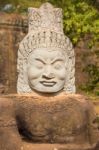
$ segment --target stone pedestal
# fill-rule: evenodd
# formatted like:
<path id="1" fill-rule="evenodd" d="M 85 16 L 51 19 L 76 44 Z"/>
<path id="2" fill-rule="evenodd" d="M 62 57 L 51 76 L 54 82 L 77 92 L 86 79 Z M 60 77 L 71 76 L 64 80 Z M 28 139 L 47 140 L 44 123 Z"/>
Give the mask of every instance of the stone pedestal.
<path id="1" fill-rule="evenodd" d="M 78 145 L 72 144 L 74 145 L 66 144 L 48 144 L 42 143 L 44 144 L 38 144 L 24 143 L 24 148 L 25 146 L 24 150 L 98 150 L 99 148 L 99 147 L 97 148 L 95 148 L 94 144 L 93 146 L 87 145 L 89 144 Z"/>
<path id="2" fill-rule="evenodd" d="M 56 95 L 52 93 L 51 97 L 48 93 L 43 95 L 35 93 L 30 93 L 32 94 L 21 94 L 11 95 L 5 96 L 7 97 L 9 102 L 12 101 L 13 105 L 12 114 L 15 114 L 14 119 L 15 120 L 16 120 L 17 127 L 17 131 L 19 131 L 19 135 L 18 138 L 23 139 L 21 144 L 23 149 L 24 150 L 78 150 L 99 150 L 99 146 L 98 149 L 95 148 L 98 143 L 99 137 L 99 131 L 97 125 L 95 121 L 96 116 L 94 111 L 93 106 L 89 100 L 85 97 L 80 95 L 74 94 L 69 94 L 61 93 Z M 7 122 L 7 116 L 6 119 L 6 124 Z M 10 107 L 10 112 L 11 110 L 11 105 Z M 4 116 L 3 115 L 3 120 L 4 120 Z M 10 113 L 10 117 L 11 115 L 11 111 Z M 8 110 L 7 113 L 8 115 Z M 6 112 L 5 115 L 6 116 Z"/>

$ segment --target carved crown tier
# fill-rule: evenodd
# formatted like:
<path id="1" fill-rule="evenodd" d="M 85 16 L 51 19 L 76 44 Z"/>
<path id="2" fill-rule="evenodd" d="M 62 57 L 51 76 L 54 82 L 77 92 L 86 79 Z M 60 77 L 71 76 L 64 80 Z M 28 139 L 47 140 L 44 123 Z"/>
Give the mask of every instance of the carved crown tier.
<path id="1" fill-rule="evenodd" d="M 63 28 L 62 13 L 62 9 L 58 8 L 53 8 L 53 6 L 49 3 L 44 3 L 39 9 L 37 8 L 30 8 L 28 9 L 29 13 L 29 31 L 39 30 L 48 28 L 49 29 L 59 32 L 63 32 Z"/>

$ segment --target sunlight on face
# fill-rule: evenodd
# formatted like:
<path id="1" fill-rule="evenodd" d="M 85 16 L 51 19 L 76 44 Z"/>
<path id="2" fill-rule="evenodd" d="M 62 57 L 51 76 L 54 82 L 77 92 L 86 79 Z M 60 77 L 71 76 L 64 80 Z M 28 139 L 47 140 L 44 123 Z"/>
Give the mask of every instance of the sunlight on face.
<path id="1" fill-rule="evenodd" d="M 27 72 L 29 85 L 32 90 L 35 90 L 40 92 L 49 93 L 57 92 L 63 89 L 65 83 L 66 75 L 65 61 L 66 62 L 64 55 L 61 51 L 60 49 L 60 51 L 56 49 L 56 50 L 47 49 L 43 48 L 44 49 L 38 49 L 32 52 L 31 56 L 29 57 L 28 64 Z"/>

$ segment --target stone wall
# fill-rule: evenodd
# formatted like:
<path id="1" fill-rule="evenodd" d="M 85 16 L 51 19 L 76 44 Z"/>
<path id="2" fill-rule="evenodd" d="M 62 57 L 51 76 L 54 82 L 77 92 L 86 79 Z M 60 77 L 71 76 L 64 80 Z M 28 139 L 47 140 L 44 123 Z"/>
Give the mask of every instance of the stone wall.
<path id="1" fill-rule="evenodd" d="M 17 92 L 16 91 L 17 72 L 16 66 L 17 62 L 17 52 L 19 43 L 23 38 L 26 35 L 28 26 L 27 21 L 27 17 L 16 14 L 12 14 L 0 13 L 0 59 L 0 83 L 1 83 L 6 86 L 5 91 L 7 93 Z M 85 37 L 83 40 L 79 41 L 78 45 L 75 47 L 76 61 L 76 81 L 77 91 L 80 92 L 79 87 L 80 85 L 85 84 L 88 80 L 88 74 L 82 70 L 90 63 L 97 63 L 97 59 L 95 54 L 94 54 L 92 50 L 88 49 L 88 43 L 89 37 Z"/>
<path id="2" fill-rule="evenodd" d="M 5 84 L 6 89 L 5 89 L 7 93 L 11 92 L 15 92 L 16 90 L 17 71 L 16 69 L 17 57 L 17 52 L 19 43 L 25 35 L 27 32 L 27 23 L 24 17 L 21 16 L 16 14 L 10 14 L 0 13 L 0 55 L 1 59 L 0 60 L 0 81 L 4 86 Z"/>
<path id="3" fill-rule="evenodd" d="M 77 90 L 78 92 L 82 92 L 79 87 L 85 86 L 85 84 L 88 84 L 86 83 L 92 80 L 89 75 L 87 71 L 84 70 L 87 69 L 89 65 L 93 65 L 99 67 L 99 43 L 97 42 L 93 44 L 95 45 L 91 48 L 89 48 L 88 44 L 89 44 L 92 37 L 90 36 L 92 35 L 86 35 L 83 39 L 79 40 L 79 41 L 75 48 L 76 60 L 76 84 Z"/>

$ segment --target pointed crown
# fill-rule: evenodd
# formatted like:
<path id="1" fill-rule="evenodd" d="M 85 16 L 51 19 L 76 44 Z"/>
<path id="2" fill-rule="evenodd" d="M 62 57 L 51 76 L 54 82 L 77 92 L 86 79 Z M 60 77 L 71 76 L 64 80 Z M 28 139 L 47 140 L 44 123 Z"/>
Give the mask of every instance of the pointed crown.
<path id="1" fill-rule="evenodd" d="M 47 28 L 58 32 L 63 32 L 63 28 L 62 13 L 62 9 L 58 8 L 54 8 L 50 3 L 44 3 L 39 9 L 37 8 L 30 8 L 28 9 L 29 13 L 29 32 L 32 31 L 37 31 L 41 29 L 42 29 L 42 30 Z"/>

